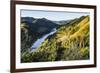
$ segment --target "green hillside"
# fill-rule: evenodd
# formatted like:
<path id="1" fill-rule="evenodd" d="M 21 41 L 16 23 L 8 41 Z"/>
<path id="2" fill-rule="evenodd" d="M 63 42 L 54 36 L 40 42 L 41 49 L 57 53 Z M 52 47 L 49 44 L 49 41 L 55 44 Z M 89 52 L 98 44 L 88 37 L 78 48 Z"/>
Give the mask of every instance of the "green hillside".
<path id="1" fill-rule="evenodd" d="M 89 34 L 90 36 L 89 25 L 90 25 L 89 16 L 82 16 L 82 17 L 71 20 L 69 23 L 65 24 L 64 25 L 59 27 L 58 29 L 57 27 L 57 32 L 51 36 L 48 37 L 39 47 L 40 48 L 35 49 L 37 50 L 32 53 L 26 52 L 25 53 L 23 56 L 21 60 L 23 61 L 21 62 L 38 62 L 53 61 L 61 61 L 76 60 L 84 60 L 89 59 Z"/>

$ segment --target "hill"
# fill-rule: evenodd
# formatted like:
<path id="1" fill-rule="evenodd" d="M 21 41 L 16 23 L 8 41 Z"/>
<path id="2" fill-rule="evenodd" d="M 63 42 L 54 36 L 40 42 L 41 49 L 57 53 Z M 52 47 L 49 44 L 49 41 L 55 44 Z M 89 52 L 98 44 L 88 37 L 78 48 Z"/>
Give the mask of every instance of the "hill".
<path id="1" fill-rule="evenodd" d="M 58 27 L 58 24 L 55 23 L 47 19 L 43 18 L 35 19 L 37 18 L 29 17 L 21 17 L 21 26 L 20 24 L 21 28 L 21 51 L 22 53 L 26 51 L 26 49 L 27 51 L 29 47 L 30 48 L 33 43 L 38 39 L 44 35 L 50 32 L 51 32 L 51 30 Z"/>
<path id="2" fill-rule="evenodd" d="M 75 19 L 72 20 L 68 23 L 67 23 L 64 25 L 58 28 L 57 27 L 57 32 L 51 36 L 50 36 L 38 47 L 36 51 L 32 52 L 33 53 L 25 52 L 25 53 L 22 57 L 22 62 L 38 62 L 53 61 L 61 61 L 76 60 L 84 60 L 89 59 L 89 34 L 90 36 L 89 25 L 90 25 L 89 16 L 82 16 L 82 17 Z"/>

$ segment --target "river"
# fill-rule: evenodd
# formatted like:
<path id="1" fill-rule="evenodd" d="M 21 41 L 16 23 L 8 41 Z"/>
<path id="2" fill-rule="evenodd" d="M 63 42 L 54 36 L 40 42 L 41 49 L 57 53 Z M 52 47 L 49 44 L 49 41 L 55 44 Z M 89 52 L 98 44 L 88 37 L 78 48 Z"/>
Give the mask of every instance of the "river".
<path id="1" fill-rule="evenodd" d="M 41 37 L 41 38 L 34 42 L 31 48 L 31 52 L 34 52 L 32 51 L 36 50 L 36 48 L 38 48 L 45 40 L 48 36 L 52 35 L 57 31 L 55 27 L 51 32 Z"/>

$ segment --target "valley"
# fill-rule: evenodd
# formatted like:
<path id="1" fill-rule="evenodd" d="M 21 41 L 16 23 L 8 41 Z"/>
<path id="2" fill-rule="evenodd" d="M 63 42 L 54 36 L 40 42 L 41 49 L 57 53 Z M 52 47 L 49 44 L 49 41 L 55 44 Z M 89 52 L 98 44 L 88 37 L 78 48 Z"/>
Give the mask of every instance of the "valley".
<path id="1" fill-rule="evenodd" d="M 81 17 L 70 20 L 67 21 L 67 20 L 57 22 L 49 20 L 45 18 L 35 19 L 37 18 L 27 17 L 22 17 L 21 20 L 21 61 L 22 63 L 27 62 L 39 62 L 56 61 L 61 61 L 78 60 L 86 60 L 90 58 L 89 55 L 89 48 L 90 50 L 89 43 L 89 38 L 90 34 L 89 27 L 90 25 L 89 16 L 81 16 Z M 35 51 L 31 51 L 32 49 L 36 49 Z M 56 29 L 56 31 L 52 30 L 55 29 Z"/>

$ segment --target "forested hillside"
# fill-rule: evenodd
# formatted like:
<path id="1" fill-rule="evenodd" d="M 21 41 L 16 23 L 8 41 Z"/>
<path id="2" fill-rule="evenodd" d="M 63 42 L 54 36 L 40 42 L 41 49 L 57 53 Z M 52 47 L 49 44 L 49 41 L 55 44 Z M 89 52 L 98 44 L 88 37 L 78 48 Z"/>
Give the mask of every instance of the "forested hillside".
<path id="1" fill-rule="evenodd" d="M 25 52 L 24 53 L 21 59 L 21 62 L 38 62 L 53 61 L 61 61 L 76 60 L 84 60 L 89 59 L 89 35 L 90 37 L 89 24 L 90 26 L 89 16 L 82 16 L 82 17 L 71 20 L 69 23 L 66 23 L 58 27 L 57 28 L 57 32 L 54 34 L 48 37 L 35 51 L 30 53 L 29 51 Z"/>

